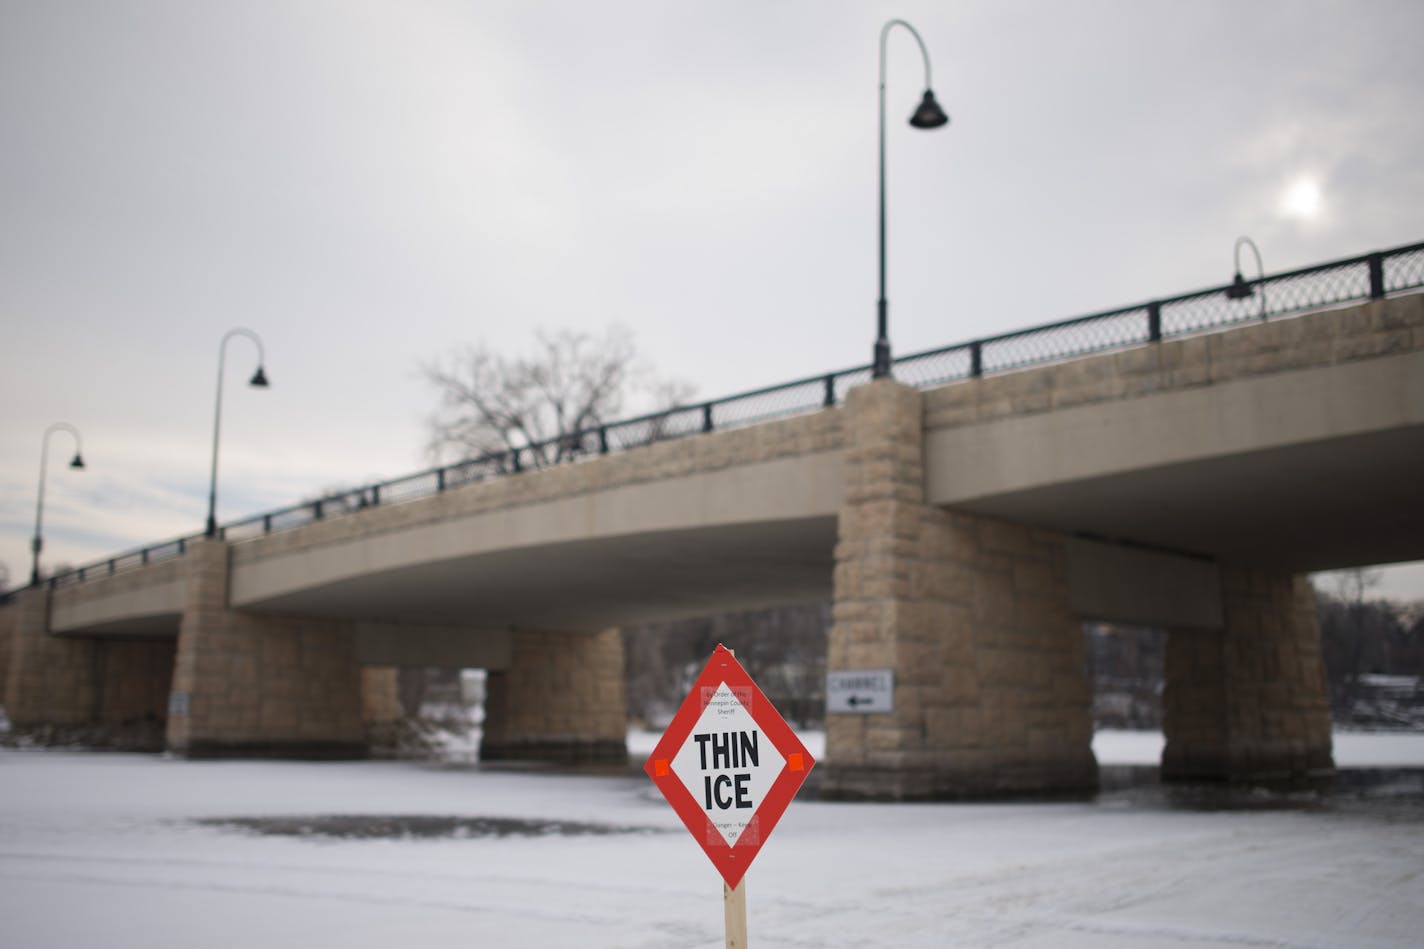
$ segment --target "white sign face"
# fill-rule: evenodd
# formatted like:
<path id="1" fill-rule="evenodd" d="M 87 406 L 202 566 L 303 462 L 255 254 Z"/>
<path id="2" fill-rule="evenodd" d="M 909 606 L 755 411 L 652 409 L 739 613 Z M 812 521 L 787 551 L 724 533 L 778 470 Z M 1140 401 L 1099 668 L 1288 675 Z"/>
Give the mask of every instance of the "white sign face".
<path id="1" fill-rule="evenodd" d="M 894 682 L 893 669 L 869 669 L 865 670 L 840 670 L 827 673 L 827 713 L 881 713 L 893 711 Z"/>
<path id="2" fill-rule="evenodd" d="M 671 769 L 730 847 L 742 836 L 785 764 L 785 759 L 724 681 L 709 698 L 689 737 L 671 761 Z"/>

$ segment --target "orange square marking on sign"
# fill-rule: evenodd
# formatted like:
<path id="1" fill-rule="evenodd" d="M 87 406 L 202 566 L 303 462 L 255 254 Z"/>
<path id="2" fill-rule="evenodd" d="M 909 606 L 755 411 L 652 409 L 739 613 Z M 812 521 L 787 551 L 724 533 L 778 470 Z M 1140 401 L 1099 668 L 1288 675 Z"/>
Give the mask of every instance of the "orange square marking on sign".
<path id="1" fill-rule="evenodd" d="M 668 759 L 658 759 L 654 761 L 655 775 L 659 777 L 668 776 L 670 769 L 670 763 Z"/>
<path id="2" fill-rule="evenodd" d="M 800 772 L 804 770 L 804 760 L 802 754 L 798 753 L 793 753 L 787 758 L 787 763 L 790 770 L 796 772 Z"/>

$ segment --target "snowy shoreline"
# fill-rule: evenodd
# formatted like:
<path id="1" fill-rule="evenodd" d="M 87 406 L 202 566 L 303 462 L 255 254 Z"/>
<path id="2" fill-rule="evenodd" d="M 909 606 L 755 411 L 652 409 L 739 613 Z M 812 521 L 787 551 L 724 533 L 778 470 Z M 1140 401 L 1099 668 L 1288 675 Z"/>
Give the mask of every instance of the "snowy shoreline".
<path id="1" fill-rule="evenodd" d="M 1334 753 L 1337 768 L 1424 768 L 1424 732 L 1365 732 L 1350 730 L 1336 730 L 1333 734 Z M 1137 731 L 1104 729 L 1096 732 L 1093 741 L 1094 752 L 1100 765 L 1124 765 L 1151 766 L 1159 764 L 1164 741 L 1161 731 Z M 630 729 L 628 743 L 630 757 L 645 758 L 660 737 L 656 732 Z M 824 758 L 825 736 L 821 731 L 802 731 L 797 734 L 817 760 Z"/>
<path id="2" fill-rule="evenodd" d="M 1332 735 L 1336 769 L 1403 768 L 1424 768 L 1424 731 L 1367 731 L 1337 728 Z M 1093 751 L 1101 766 L 1154 766 L 1159 764 L 1165 740 L 1161 731 L 1101 729 L 1094 733 Z M 479 726 L 474 724 L 468 732 L 440 734 L 441 753 L 445 761 L 467 764 L 477 764 L 480 738 Z M 630 761 L 641 762 L 652 750 L 661 736 L 660 732 L 631 727 L 626 738 Z M 819 730 L 798 730 L 798 736 L 817 760 L 825 759 L 825 734 Z M 0 708 L 0 736 L 9 730 Z M 19 750 L 42 750 L 37 746 L 21 745 Z M 77 747 L 53 750 L 81 751 Z"/>

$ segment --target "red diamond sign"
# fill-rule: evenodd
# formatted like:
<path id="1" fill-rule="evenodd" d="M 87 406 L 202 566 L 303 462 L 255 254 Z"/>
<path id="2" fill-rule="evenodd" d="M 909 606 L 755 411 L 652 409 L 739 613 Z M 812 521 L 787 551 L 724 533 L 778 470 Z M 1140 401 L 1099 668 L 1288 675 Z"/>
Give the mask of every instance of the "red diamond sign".
<path id="1" fill-rule="evenodd" d="M 735 888 L 815 763 L 811 755 L 729 650 L 719 644 L 644 766 L 646 771 L 721 874 L 728 887 Z"/>

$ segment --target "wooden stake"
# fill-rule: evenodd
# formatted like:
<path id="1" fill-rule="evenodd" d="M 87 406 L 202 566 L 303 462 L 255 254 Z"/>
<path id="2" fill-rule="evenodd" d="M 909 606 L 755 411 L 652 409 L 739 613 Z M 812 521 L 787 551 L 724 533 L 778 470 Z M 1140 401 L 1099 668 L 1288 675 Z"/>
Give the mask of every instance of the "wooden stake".
<path id="1" fill-rule="evenodd" d="M 747 931 L 745 893 L 746 881 L 744 875 L 734 889 L 727 886 L 724 880 L 724 918 L 726 941 L 726 949 L 747 949 Z M 728 649 L 729 653 L 735 658 L 735 649 Z"/>
<path id="2" fill-rule="evenodd" d="M 729 888 L 724 881 L 724 914 L 726 937 L 726 949 L 747 949 L 746 891 L 746 880 L 744 876 L 735 889 Z"/>

